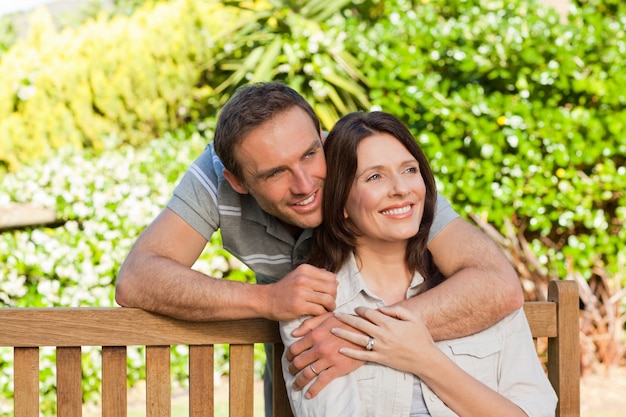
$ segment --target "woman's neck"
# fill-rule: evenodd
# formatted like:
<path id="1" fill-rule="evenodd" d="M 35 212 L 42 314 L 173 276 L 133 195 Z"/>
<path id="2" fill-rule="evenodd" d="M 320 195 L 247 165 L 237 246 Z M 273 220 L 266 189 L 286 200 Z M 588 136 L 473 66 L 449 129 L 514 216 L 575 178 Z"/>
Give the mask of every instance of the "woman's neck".
<path id="1" fill-rule="evenodd" d="M 412 275 L 409 271 L 406 262 L 406 242 L 399 242 L 389 243 L 382 245 L 357 245 L 355 252 L 355 257 L 357 265 L 369 289 L 384 300 L 386 304 L 393 304 L 405 299 L 407 290 L 412 280 Z"/>

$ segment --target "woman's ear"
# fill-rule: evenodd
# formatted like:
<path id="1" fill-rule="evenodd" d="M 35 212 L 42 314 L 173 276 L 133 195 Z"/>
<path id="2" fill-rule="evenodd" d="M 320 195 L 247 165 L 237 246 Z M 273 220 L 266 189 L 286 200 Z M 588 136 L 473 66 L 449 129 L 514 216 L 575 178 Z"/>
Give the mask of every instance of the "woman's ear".
<path id="1" fill-rule="evenodd" d="M 243 182 L 236 176 L 233 173 L 226 169 L 223 169 L 223 173 L 225 178 L 231 186 L 235 191 L 241 194 L 248 194 L 249 192 L 247 188 Z"/>
<path id="2" fill-rule="evenodd" d="M 344 207 L 343 212 L 344 218 L 347 219 L 349 218 L 349 216 L 345 208 Z"/>

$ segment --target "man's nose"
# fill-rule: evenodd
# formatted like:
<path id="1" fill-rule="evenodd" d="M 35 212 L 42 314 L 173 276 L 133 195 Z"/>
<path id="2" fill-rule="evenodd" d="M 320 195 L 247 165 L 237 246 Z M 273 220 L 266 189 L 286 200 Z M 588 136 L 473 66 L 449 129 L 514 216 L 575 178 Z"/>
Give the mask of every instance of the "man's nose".
<path id="1" fill-rule="evenodd" d="M 292 192 L 295 194 L 308 194 L 312 190 L 314 183 L 311 175 L 305 168 L 299 167 L 293 171 L 293 175 L 292 177 L 293 181 L 292 186 Z"/>

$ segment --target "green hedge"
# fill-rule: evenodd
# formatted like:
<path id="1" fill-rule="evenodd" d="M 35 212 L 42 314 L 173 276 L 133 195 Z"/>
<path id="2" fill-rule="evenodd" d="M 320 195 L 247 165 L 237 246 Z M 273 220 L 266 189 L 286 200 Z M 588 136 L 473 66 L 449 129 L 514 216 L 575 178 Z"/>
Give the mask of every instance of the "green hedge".
<path id="1" fill-rule="evenodd" d="M 387 4 L 387 15 L 365 34 L 362 22 L 352 21 L 347 48 L 357 55 L 370 84 L 370 98 L 374 105 L 400 116 L 410 125 L 431 160 L 442 190 L 462 212 L 482 215 L 492 224 L 504 231 L 504 220 L 510 220 L 532 244 L 532 248 L 551 276 L 565 277 L 572 270 L 589 278 L 597 268 L 622 279 L 626 255 L 626 193 L 626 62 L 622 58 L 626 49 L 626 6 L 616 2 L 614 14 L 598 13 L 597 4 L 572 9 L 568 22 L 560 23 L 556 12 L 536 1 L 513 1 L 505 3 L 486 0 L 451 1 L 433 0 L 417 5 L 401 0 Z"/>

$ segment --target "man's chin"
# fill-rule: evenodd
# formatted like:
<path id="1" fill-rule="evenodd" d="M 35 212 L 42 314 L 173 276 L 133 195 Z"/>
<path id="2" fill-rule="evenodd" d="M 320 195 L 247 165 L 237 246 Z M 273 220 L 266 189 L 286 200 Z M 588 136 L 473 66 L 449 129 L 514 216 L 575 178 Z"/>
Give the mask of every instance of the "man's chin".
<path id="1" fill-rule="evenodd" d="M 321 224 L 321 215 L 313 215 L 305 216 L 299 215 L 301 216 L 294 216 L 290 219 L 289 223 L 292 225 L 301 229 L 315 228 Z"/>

